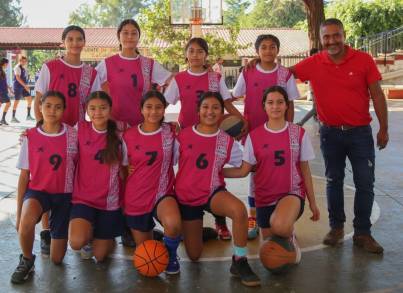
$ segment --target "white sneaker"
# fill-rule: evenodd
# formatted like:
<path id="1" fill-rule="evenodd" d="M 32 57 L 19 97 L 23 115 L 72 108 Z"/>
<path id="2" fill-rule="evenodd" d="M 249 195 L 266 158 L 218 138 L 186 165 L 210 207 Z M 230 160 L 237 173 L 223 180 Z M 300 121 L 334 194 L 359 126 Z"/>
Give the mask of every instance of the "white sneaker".
<path id="1" fill-rule="evenodd" d="M 81 258 L 82 259 L 83 259 L 87 260 L 92 258 L 93 256 L 92 246 L 90 243 L 81 248 L 80 252 Z"/>
<path id="2" fill-rule="evenodd" d="M 296 235 L 294 232 L 290 239 L 294 247 L 296 253 L 296 257 L 295 264 L 299 264 L 301 260 L 301 250 L 297 241 Z"/>

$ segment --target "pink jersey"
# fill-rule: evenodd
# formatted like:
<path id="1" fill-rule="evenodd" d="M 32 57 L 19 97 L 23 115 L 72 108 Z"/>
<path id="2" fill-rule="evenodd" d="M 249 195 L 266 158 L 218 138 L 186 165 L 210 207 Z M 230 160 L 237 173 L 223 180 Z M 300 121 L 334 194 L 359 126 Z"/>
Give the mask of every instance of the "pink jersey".
<path id="1" fill-rule="evenodd" d="M 81 67 L 74 68 L 66 65 L 59 58 L 46 63 L 50 73 L 50 81 L 48 90 L 56 90 L 62 92 L 66 99 L 66 109 L 63 116 L 62 121 L 72 126 L 74 126 L 77 122 L 85 120 L 85 99 L 90 93 L 93 84 L 97 74 L 96 70 L 89 65 L 85 64 Z"/>
<path id="2" fill-rule="evenodd" d="M 120 185 L 119 174 L 120 164 L 116 164 L 110 165 L 103 162 L 101 153 L 106 146 L 106 132 L 99 132 L 94 129 L 91 122 L 82 121 L 78 125 L 78 135 L 79 157 L 75 178 L 72 202 L 76 204 L 78 203 L 85 204 L 98 209 L 105 210 L 117 210 L 120 206 Z"/>
<path id="3" fill-rule="evenodd" d="M 261 72 L 255 67 L 247 70 L 243 70 L 243 75 L 245 80 L 246 92 L 244 114 L 249 123 L 249 127 L 250 131 L 263 124 L 267 121 L 267 115 L 262 106 L 262 100 L 264 91 L 271 86 L 278 85 L 284 87 L 285 90 L 287 86 L 287 82 L 291 76 L 291 71 L 279 64 L 277 71 L 270 73 L 265 73 Z"/>
<path id="4" fill-rule="evenodd" d="M 209 198 L 216 189 L 220 187 L 225 187 L 225 182 L 222 173 L 222 167 L 230 160 L 231 152 L 234 141 L 228 134 L 221 130 L 216 135 L 204 136 L 195 132 L 194 127 L 188 127 L 180 132 L 178 137 L 179 147 L 179 167 L 176 179 L 175 188 L 178 199 L 180 203 L 193 206 L 197 206 L 206 204 Z"/>
<path id="5" fill-rule="evenodd" d="M 219 84 L 220 84 L 221 75 L 215 72 L 208 72 L 202 75 L 195 75 L 189 74 L 187 70 L 179 73 L 175 76 L 175 80 L 178 86 L 179 90 L 180 97 L 181 107 L 178 120 L 181 127 L 184 128 L 197 124 L 199 121 L 197 113 L 197 104 L 201 96 L 204 92 L 209 91 L 219 92 L 220 88 Z"/>
<path id="6" fill-rule="evenodd" d="M 173 190 L 174 180 L 173 161 L 174 133 L 170 125 L 164 123 L 159 131 L 151 134 L 143 133 L 138 126 L 131 128 L 124 134 L 123 138 L 128 150 L 128 164 L 134 167 L 133 173 L 127 178 L 124 197 L 124 206 L 125 214 L 132 215 L 139 215 L 151 212 L 159 199 L 168 194 L 174 194 Z"/>
<path id="7" fill-rule="evenodd" d="M 141 114 L 140 104 L 141 98 L 147 91 L 151 89 L 151 85 L 152 71 L 154 62 L 152 59 L 139 55 L 139 58 L 132 60 L 121 58 L 118 53 L 116 55 L 106 58 L 105 62 L 107 70 L 107 80 L 109 88 L 109 91 L 113 101 L 112 116 L 117 120 L 127 122 L 131 125 L 136 125 L 142 122 L 143 118 Z"/>
<path id="8" fill-rule="evenodd" d="M 302 127 L 289 123 L 288 129 L 279 133 L 268 132 L 263 125 L 257 128 L 250 133 L 251 140 L 255 157 L 257 162 L 256 167 L 256 172 L 254 177 L 255 189 L 255 202 L 257 207 L 263 207 L 275 203 L 278 199 L 287 194 L 294 194 L 305 199 L 305 187 L 301 173 L 300 164 L 300 153 L 302 140 L 305 131 Z"/>
<path id="9" fill-rule="evenodd" d="M 30 179 L 28 188 L 53 194 L 68 193 L 72 193 L 73 189 L 73 184 L 75 164 L 77 157 L 77 133 L 75 129 L 63 123 L 66 132 L 62 135 L 56 136 L 46 136 L 40 133 L 37 128 L 33 128 L 27 131 L 28 145 Z"/>

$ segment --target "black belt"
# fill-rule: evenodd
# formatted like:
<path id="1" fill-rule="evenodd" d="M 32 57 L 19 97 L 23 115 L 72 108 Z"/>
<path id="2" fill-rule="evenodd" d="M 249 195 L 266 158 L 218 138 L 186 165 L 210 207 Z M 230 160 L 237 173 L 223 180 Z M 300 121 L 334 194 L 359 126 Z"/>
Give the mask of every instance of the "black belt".
<path id="1" fill-rule="evenodd" d="M 320 122 L 320 125 L 328 128 L 338 129 L 344 131 L 345 131 L 357 128 L 363 127 L 367 127 L 367 125 L 356 126 L 350 125 L 328 125 L 322 122 Z"/>

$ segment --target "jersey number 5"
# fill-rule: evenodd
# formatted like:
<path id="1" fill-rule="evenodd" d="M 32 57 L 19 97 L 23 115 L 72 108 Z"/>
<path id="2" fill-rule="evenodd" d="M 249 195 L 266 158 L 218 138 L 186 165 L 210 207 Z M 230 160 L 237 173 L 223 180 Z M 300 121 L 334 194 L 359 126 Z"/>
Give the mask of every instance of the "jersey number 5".
<path id="1" fill-rule="evenodd" d="M 280 166 L 284 164 L 285 162 L 284 154 L 284 150 L 276 150 L 278 151 L 274 151 L 274 160 L 275 160 L 274 162 L 275 166 Z"/>

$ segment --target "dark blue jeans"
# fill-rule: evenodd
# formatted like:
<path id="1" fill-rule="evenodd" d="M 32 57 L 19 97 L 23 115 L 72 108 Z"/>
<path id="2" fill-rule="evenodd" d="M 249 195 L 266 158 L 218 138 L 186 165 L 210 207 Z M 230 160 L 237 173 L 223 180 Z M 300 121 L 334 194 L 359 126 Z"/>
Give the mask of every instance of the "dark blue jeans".
<path id="1" fill-rule="evenodd" d="M 374 184 L 375 156 L 374 144 L 371 127 L 369 125 L 346 130 L 337 129 L 325 126 L 321 126 L 320 130 L 321 148 L 325 163 L 327 183 L 327 188 L 326 186 L 330 228 L 342 228 L 346 219 L 344 211 L 344 201 L 343 184 L 345 175 L 346 157 L 350 160 L 353 172 L 353 178 L 355 186 L 354 213 L 355 216 L 353 221 L 354 231 L 355 235 L 369 235 L 371 226 L 370 218 L 374 199 L 374 195 L 373 188 Z"/>

